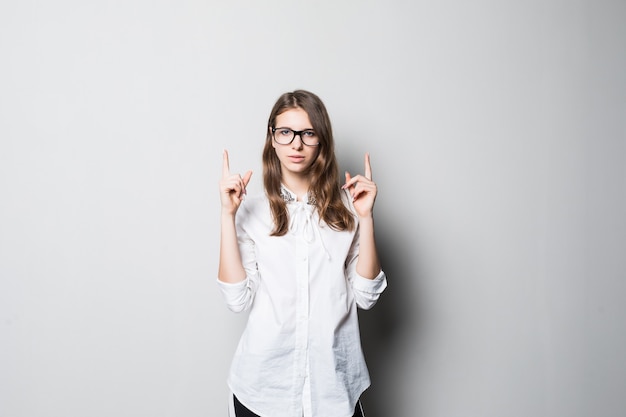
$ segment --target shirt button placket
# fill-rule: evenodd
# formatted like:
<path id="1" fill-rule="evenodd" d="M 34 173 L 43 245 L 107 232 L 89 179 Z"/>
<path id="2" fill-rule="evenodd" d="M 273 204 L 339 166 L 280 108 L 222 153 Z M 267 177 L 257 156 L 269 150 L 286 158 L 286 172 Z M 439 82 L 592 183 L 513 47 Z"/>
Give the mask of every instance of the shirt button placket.
<path id="1" fill-rule="evenodd" d="M 296 245 L 297 273 L 296 279 L 297 283 L 296 316 L 296 364 L 298 376 L 303 383 L 306 374 L 306 367 L 308 343 L 308 325 L 309 303 L 309 269 L 308 244 L 302 237 L 298 237 Z"/>

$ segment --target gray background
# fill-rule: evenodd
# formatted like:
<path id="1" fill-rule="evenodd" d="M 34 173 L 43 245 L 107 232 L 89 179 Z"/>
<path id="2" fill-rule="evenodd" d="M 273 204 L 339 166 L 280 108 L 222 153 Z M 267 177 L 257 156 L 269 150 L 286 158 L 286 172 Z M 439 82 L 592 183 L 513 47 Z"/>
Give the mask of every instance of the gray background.
<path id="1" fill-rule="evenodd" d="M 230 149 L 232 171 L 255 170 L 249 192 L 261 192 L 260 154 L 269 110 L 280 93 L 300 87 L 316 92 L 326 102 L 334 125 L 341 168 L 362 173 L 363 153 L 371 152 L 374 177 L 380 190 L 376 206 L 378 242 L 390 285 L 377 307 L 361 315 L 364 347 L 374 383 L 364 398 L 369 417 L 533 417 L 622 416 L 626 414 L 626 322 L 624 318 L 626 259 L 626 3 L 622 1 L 180 1 L 58 1 L 0 2 L 0 417 L 226 416 L 226 372 L 246 316 L 228 312 L 216 287 L 219 205 L 217 189 L 222 149 Z"/>

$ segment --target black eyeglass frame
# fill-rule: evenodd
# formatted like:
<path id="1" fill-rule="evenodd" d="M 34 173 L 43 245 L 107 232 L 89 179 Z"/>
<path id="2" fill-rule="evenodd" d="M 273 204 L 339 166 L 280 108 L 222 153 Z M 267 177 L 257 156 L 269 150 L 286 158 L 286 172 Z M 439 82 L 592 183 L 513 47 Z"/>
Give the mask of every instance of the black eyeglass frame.
<path id="1" fill-rule="evenodd" d="M 303 139 L 302 134 L 306 132 L 312 132 L 315 134 L 314 130 L 310 129 L 307 129 L 299 131 L 294 130 L 290 128 L 285 127 L 281 127 L 277 128 L 272 126 L 271 130 L 274 141 L 280 145 L 290 145 L 294 141 L 296 136 L 299 136 L 302 143 L 307 146 L 313 147 L 320 146 L 319 139 L 317 144 L 311 145 L 307 144 Z M 281 143 L 276 140 L 275 134 L 277 130 L 290 130 L 293 134 L 292 139 L 287 143 Z"/>

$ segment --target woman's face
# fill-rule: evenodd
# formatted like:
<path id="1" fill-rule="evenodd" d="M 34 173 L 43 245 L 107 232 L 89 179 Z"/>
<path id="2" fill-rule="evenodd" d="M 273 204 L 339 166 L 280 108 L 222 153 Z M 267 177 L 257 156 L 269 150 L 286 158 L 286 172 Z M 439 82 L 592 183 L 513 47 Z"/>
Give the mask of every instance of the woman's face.
<path id="1" fill-rule="evenodd" d="M 271 141 L 281 165 L 283 175 L 292 175 L 303 176 L 317 157 L 319 146 L 310 146 L 305 144 L 300 135 L 295 135 L 291 144 L 279 144 L 275 139 Z M 308 135 L 305 139 L 308 143 L 315 143 L 316 137 L 311 135 L 313 127 L 306 112 L 300 108 L 294 108 L 286 111 L 278 115 L 275 122 L 276 132 L 275 134 L 277 138 L 281 135 L 286 133 L 287 139 L 290 139 L 289 132 L 285 129 L 281 130 L 280 128 L 287 128 L 297 132 L 306 131 L 301 135 Z"/>

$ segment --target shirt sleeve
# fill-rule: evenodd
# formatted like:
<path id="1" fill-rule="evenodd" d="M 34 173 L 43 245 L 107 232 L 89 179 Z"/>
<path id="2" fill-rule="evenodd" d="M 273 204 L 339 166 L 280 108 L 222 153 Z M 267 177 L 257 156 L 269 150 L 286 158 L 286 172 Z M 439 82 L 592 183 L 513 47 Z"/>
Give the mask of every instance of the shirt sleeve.
<path id="1" fill-rule="evenodd" d="M 377 302 L 380 296 L 387 286 L 386 274 L 381 270 L 376 278 L 372 279 L 368 279 L 361 276 L 355 272 L 352 281 L 352 286 L 357 304 L 361 308 L 365 310 L 371 309 Z"/>
<path id="2" fill-rule="evenodd" d="M 236 283 L 229 283 L 217 280 L 218 285 L 224 297 L 227 307 L 232 311 L 238 313 L 248 310 L 252 305 L 258 284 L 258 272 L 256 260 L 255 243 L 250 237 L 243 226 L 248 217 L 246 208 L 242 205 L 237 213 L 236 221 L 237 237 L 243 266 L 246 273 L 246 277 L 243 281 Z"/>
<path id="3" fill-rule="evenodd" d="M 250 286 L 251 280 L 247 277 L 243 281 L 236 283 L 229 283 L 217 280 L 218 285 L 224 297 L 227 307 L 232 311 L 238 313 L 249 309 L 251 305 L 253 296 L 252 297 L 253 292 Z"/>

